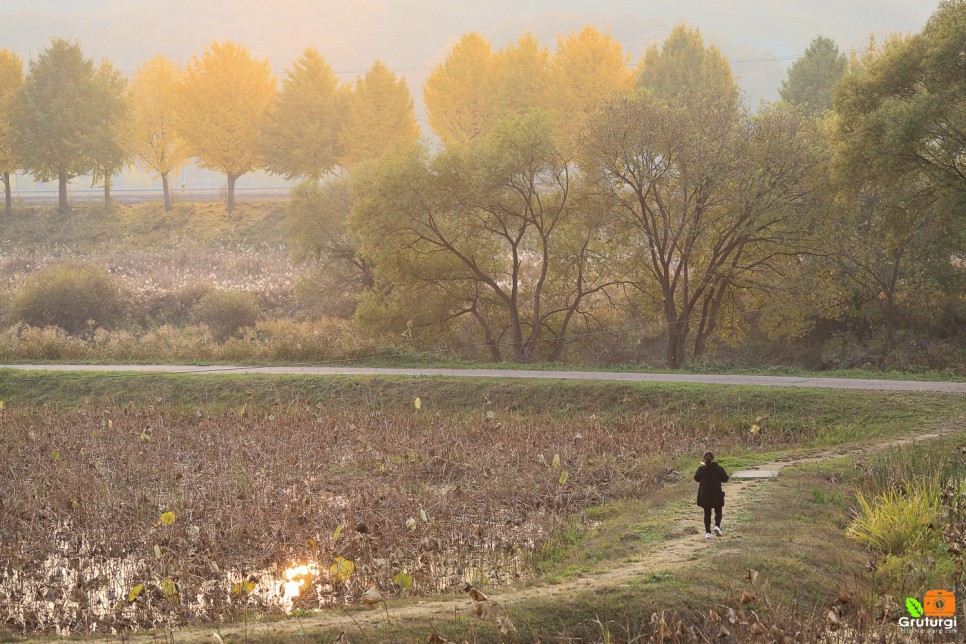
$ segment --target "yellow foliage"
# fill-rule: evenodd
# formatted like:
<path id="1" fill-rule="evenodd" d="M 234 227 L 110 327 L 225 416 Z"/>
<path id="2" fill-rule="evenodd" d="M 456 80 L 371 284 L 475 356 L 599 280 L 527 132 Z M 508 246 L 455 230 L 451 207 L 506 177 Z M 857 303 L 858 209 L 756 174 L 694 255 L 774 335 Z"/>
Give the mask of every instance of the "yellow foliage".
<path id="1" fill-rule="evenodd" d="M 364 77 L 358 78 L 355 82 L 348 99 L 348 113 L 340 137 L 341 148 L 344 152 L 341 160 L 343 164 L 351 164 L 379 157 L 391 150 L 417 142 L 421 133 L 415 116 L 412 97 L 405 80 L 397 77 L 380 61 L 376 61 Z"/>
<path id="2" fill-rule="evenodd" d="M 190 155 L 184 143 L 175 131 L 175 124 L 179 98 L 179 90 L 182 79 L 181 72 L 173 62 L 159 55 L 139 67 L 127 93 L 129 115 L 119 136 L 125 148 L 144 168 L 154 171 L 160 176 L 175 172 L 186 163 Z"/>
<path id="3" fill-rule="evenodd" d="M 348 580 L 354 572 L 355 564 L 351 561 L 340 557 L 336 557 L 334 563 L 329 568 L 330 575 L 340 581 L 344 582 Z"/>
<path id="4" fill-rule="evenodd" d="M 176 515 L 174 511 L 164 512 L 161 516 L 161 521 L 163 524 L 168 526 L 173 525 L 176 519 Z"/>
<path id="5" fill-rule="evenodd" d="M 583 30 L 558 39 L 558 48 L 552 60 L 552 73 L 554 85 L 554 96 L 559 117 L 559 127 L 563 134 L 573 136 L 579 129 L 588 115 L 602 103 L 617 94 L 627 94 L 634 88 L 634 73 L 628 66 L 629 56 L 623 52 L 620 43 L 591 26 L 587 26 Z"/>
<path id="6" fill-rule="evenodd" d="M 552 107 L 550 64 L 550 54 L 531 33 L 527 32 L 518 39 L 517 43 L 501 50 L 492 57 L 488 87 L 489 102 L 488 113 L 489 120 L 493 122 L 515 115 L 521 115 L 536 109 L 548 109 Z"/>
<path id="7" fill-rule="evenodd" d="M 492 56 L 491 44 L 476 32 L 465 34 L 452 49 L 444 62 L 434 69 L 424 86 L 424 97 L 429 125 L 444 142 L 457 141 L 465 142 L 476 138 L 484 132 L 488 118 L 487 79 L 489 75 Z"/>
<path id="8" fill-rule="evenodd" d="M 275 82 L 267 61 L 254 59 L 245 47 L 229 42 L 211 44 L 200 57 L 194 55 L 186 69 L 180 97 L 178 128 L 191 154 L 196 157 L 202 167 L 223 172 L 229 177 L 229 183 L 239 176 L 260 166 L 256 155 L 258 134 L 268 119 L 276 94 Z"/>
<path id="9" fill-rule="evenodd" d="M 0 173 L 8 173 L 17 170 L 10 148 L 11 109 L 14 97 L 24 81 L 22 61 L 16 54 L 3 48 L 0 52 Z"/>

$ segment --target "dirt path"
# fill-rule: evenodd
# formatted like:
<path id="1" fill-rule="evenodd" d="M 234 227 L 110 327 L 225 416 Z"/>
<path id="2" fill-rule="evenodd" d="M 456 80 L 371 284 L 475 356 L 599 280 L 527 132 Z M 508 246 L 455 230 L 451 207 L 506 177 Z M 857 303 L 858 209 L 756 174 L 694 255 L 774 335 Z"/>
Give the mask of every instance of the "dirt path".
<path id="1" fill-rule="evenodd" d="M 636 578 L 672 570 L 688 565 L 701 551 L 718 547 L 718 539 L 707 540 L 696 528 L 699 517 L 694 508 L 689 506 L 672 509 L 669 524 L 671 537 L 651 551 L 613 568 L 555 584 L 541 583 L 525 587 L 504 587 L 487 592 L 495 614 L 503 615 L 505 606 L 535 599 L 543 600 L 617 586 Z M 464 617 L 474 614 L 474 603 L 466 594 L 393 607 L 392 600 L 364 612 L 321 611 L 309 616 L 265 623 L 249 624 L 247 628 L 248 637 L 269 637 L 284 639 L 320 629 L 344 630 L 349 637 L 360 629 L 381 628 L 407 621 L 451 617 L 458 614 Z M 820 462 L 848 456 L 859 456 L 870 452 L 951 435 L 961 430 L 962 422 L 938 427 L 933 430 L 871 445 L 854 446 L 815 451 L 799 456 L 781 458 L 759 466 L 754 469 L 779 471 L 787 467 Z M 768 479 L 751 479 L 731 482 L 727 486 L 727 508 L 730 516 L 735 516 L 748 509 L 749 491 L 768 486 Z M 211 642 L 213 629 L 174 631 L 174 642 Z M 243 638 L 246 630 L 242 624 L 218 629 L 225 640 Z M 134 642 L 165 641 L 163 634 L 144 634 L 128 640 Z"/>
<path id="2" fill-rule="evenodd" d="M 0 364 L 0 369 L 52 372 L 199 374 L 256 374 L 279 375 L 445 377 L 502 378 L 585 380 L 628 382 L 669 382 L 788 387 L 875 390 L 882 391 L 922 391 L 966 394 L 966 382 L 893 380 L 739 375 L 713 375 L 670 373 L 653 373 L 492 369 L 381 368 L 367 367 L 316 367 L 282 366 L 274 367 L 162 365 L 82 365 L 60 364 Z"/>

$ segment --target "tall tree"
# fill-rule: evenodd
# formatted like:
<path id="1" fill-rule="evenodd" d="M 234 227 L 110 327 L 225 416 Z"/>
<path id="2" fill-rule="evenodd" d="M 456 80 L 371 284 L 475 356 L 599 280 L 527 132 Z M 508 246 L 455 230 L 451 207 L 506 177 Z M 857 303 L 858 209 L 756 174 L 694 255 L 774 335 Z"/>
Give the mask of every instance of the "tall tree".
<path id="1" fill-rule="evenodd" d="M 318 52 L 311 48 L 304 51 L 283 80 L 276 105 L 262 139 L 262 147 L 267 169 L 288 179 L 303 178 L 317 181 L 336 165 L 339 155 L 339 133 L 342 127 L 346 110 L 346 97 L 333 70 Z"/>
<path id="2" fill-rule="evenodd" d="M 641 61 L 638 86 L 652 90 L 659 98 L 668 99 L 683 93 L 698 91 L 737 100 L 738 89 L 729 64 L 718 48 L 713 45 L 706 47 L 699 30 L 678 24 L 659 49 L 656 44 L 649 48 Z"/>
<path id="3" fill-rule="evenodd" d="M 350 165 L 362 161 L 377 158 L 396 148 L 416 143 L 421 135 L 415 115 L 412 98 L 405 80 L 396 76 L 380 61 L 376 61 L 364 77 L 357 78 L 349 95 L 347 115 L 340 135 L 341 163 Z"/>
<path id="4" fill-rule="evenodd" d="M 320 185 L 317 181 L 303 181 L 293 190 L 287 213 L 287 226 L 294 259 L 309 268 L 308 279 L 300 286 L 319 311 L 331 316 L 349 318 L 354 315 L 360 296 L 373 288 L 375 284 L 374 268 L 370 260 L 361 255 L 359 239 L 348 230 L 349 217 L 353 204 L 351 184 L 348 174 L 338 174 Z"/>
<path id="5" fill-rule="evenodd" d="M 835 87 L 845 74 L 848 64 L 847 58 L 830 38 L 818 36 L 812 40 L 802 57 L 794 62 L 789 69 L 787 79 L 782 82 L 780 93 L 782 100 L 801 106 L 809 112 L 814 114 L 824 112 L 832 107 Z"/>
<path id="6" fill-rule="evenodd" d="M 492 48 L 489 42 L 476 32 L 465 34 L 453 47 L 444 62 L 434 69 L 424 85 L 424 97 L 429 125 L 444 142 L 455 141 L 468 141 L 483 134 L 488 121 L 488 82 L 492 58 Z"/>
<path id="7" fill-rule="evenodd" d="M 570 327 L 588 299 L 606 287 L 600 230 L 604 222 L 588 204 L 569 158 L 555 145 L 549 124 L 538 114 L 503 121 L 492 132 L 466 145 L 450 146 L 436 157 L 412 148 L 390 156 L 355 177 L 356 204 L 351 215 L 352 227 L 362 240 L 364 254 L 375 261 L 377 284 L 360 310 L 364 323 L 380 316 L 395 320 L 396 332 L 439 325 L 465 317 L 474 320 L 492 359 L 499 360 L 505 350 L 518 362 L 530 362 L 542 355 L 553 359 L 562 353 Z"/>
<path id="8" fill-rule="evenodd" d="M 185 144 L 175 130 L 177 104 L 182 78 L 181 72 L 173 62 L 159 55 L 140 66 L 128 90 L 127 99 L 129 114 L 121 133 L 121 139 L 128 154 L 147 170 L 155 172 L 161 178 L 165 213 L 172 210 L 169 181 L 169 176 L 180 169 L 191 158 Z"/>
<path id="9" fill-rule="evenodd" d="M 952 0 L 943 2 L 920 33 L 908 38 L 895 38 L 885 43 L 882 51 L 866 57 L 854 72 L 843 79 L 835 101 L 840 133 L 852 142 L 847 149 L 849 163 L 862 166 L 884 178 L 920 171 L 929 189 L 945 202 L 942 210 L 961 235 L 966 221 L 966 97 L 966 1 Z"/>
<path id="10" fill-rule="evenodd" d="M 681 368 L 687 360 L 686 341 L 694 331 L 693 355 L 700 355 L 721 323 L 721 313 L 741 290 L 768 288 L 786 256 L 801 252 L 807 212 L 811 212 L 816 178 L 823 176 L 822 147 L 814 122 L 789 107 L 774 107 L 752 117 L 741 114 L 714 92 L 680 94 L 665 101 L 646 91 L 609 103 L 590 121 L 588 135 L 583 138 L 583 168 L 594 176 L 600 190 L 610 202 L 618 222 L 618 238 L 627 239 L 625 281 L 658 306 L 668 329 L 666 360 L 670 368 Z"/>
<path id="11" fill-rule="evenodd" d="M 269 117 L 276 95 L 275 83 L 267 61 L 254 59 L 245 47 L 229 42 L 211 44 L 200 57 L 193 56 L 186 69 L 180 100 L 178 123 L 179 130 L 189 150 L 202 167 L 223 172 L 227 179 L 226 210 L 232 213 L 235 205 L 234 194 L 236 181 L 239 177 L 260 167 L 258 139 Z"/>
<path id="12" fill-rule="evenodd" d="M 558 129 L 565 140 L 572 140 L 590 113 L 615 94 L 627 94 L 634 86 L 634 73 L 628 68 L 629 56 L 623 52 L 620 43 L 591 26 L 587 26 L 579 32 L 559 37 L 556 51 L 552 60 L 552 72 L 555 109 L 558 115 Z"/>
<path id="13" fill-rule="evenodd" d="M 23 87 L 14 100 L 12 149 L 19 166 L 41 181 L 58 180 L 59 212 L 68 213 L 67 186 L 69 179 L 91 172 L 92 167 L 92 138 L 99 126 L 99 113 L 95 105 L 96 88 L 95 69 L 92 60 L 85 58 L 78 43 L 57 38 L 29 64 L 29 71 Z"/>
<path id="14" fill-rule="evenodd" d="M 10 174 L 17 170 L 17 163 L 12 152 L 12 122 L 14 98 L 24 83 L 22 60 L 14 53 L 4 48 L 0 53 L 0 179 L 4 183 L 5 201 L 5 213 L 10 214 L 12 207 L 11 180 Z"/>
<path id="15" fill-rule="evenodd" d="M 488 119 L 492 123 L 516 115 L 523 115 L 533 110 L 550 110 L 553 104 L 551 92 L 550 57 L 549 51 L 530 33 L 525 33 L 513 44 L 495 53 L 490 66 L 490 76 L 487 86 Z"/>
<path id="16" fill-rule="evenodd" d="M 91 133 L 92 186 L 101 181 L 104 189 L 105 206 L 111 206 L 111 187 L 112 177 L 121 171 L 128 158 L 127 153 L 122 143 L 121 136 L 128 117 L 128 107 L 126 101 L 127 80 L 106 59 L 98 69 L 95 76 L 92 110 L 96 119 L 96 127 Z"/>

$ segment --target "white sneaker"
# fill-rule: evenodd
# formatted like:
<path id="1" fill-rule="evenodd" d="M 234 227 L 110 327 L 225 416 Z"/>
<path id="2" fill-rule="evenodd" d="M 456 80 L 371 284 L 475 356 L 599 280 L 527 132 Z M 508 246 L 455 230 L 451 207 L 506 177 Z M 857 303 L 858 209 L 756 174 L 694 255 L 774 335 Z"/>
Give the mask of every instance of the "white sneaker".
<path id="1" fill-rule="evenodd" d="M 706 538 L 708 539 L 712 538 L 712 534 L 709 532 L 710 533 L 706 533 Z"/>
<path id="2" fill-rule="evenodd" d="M 718 536 L 722 536 L 722 532 L 719 526 L 715 526 L 713 529 L 716 535 Z"/>

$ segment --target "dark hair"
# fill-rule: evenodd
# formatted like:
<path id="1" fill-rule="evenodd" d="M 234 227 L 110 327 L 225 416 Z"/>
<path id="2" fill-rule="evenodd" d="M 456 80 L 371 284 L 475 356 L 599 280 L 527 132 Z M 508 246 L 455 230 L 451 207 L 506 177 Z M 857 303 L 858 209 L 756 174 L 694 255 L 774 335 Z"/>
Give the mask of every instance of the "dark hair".
<path id="1" fill-rule="evenodd" d="M 714 454 L 710 451 L 706 451 L 704 455 L 704 460 L 709 460 L 709 456 L 711 461 L 715 460 L 714 459 Z"/>

